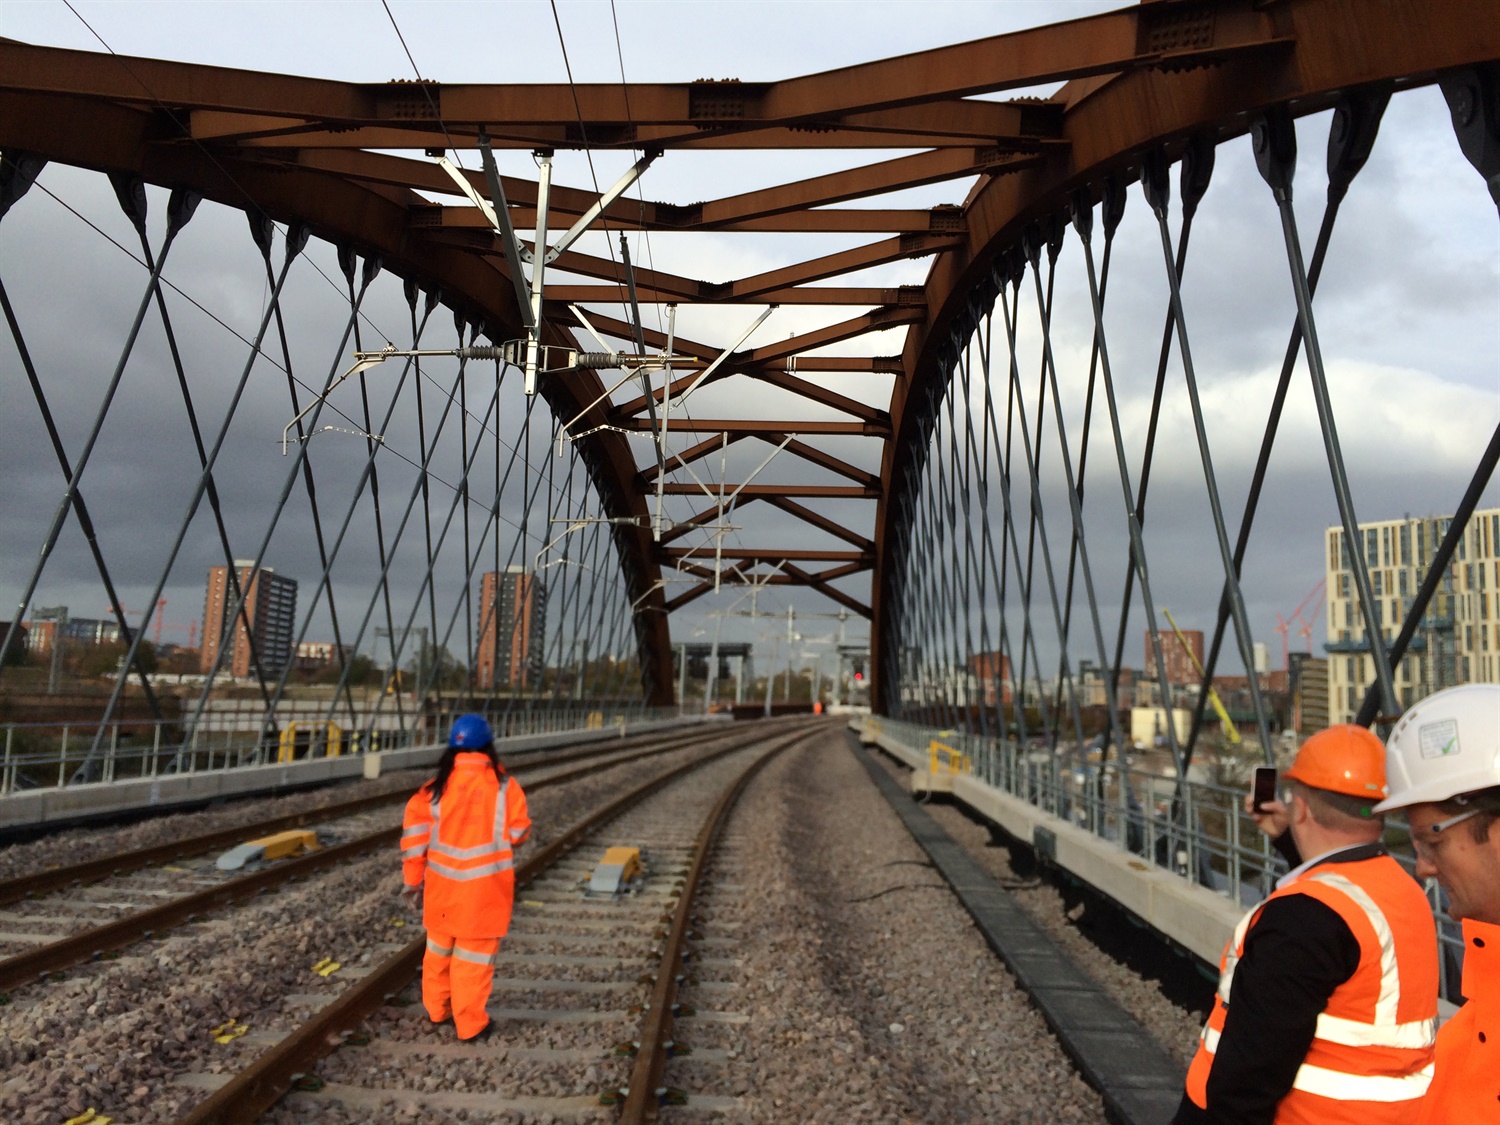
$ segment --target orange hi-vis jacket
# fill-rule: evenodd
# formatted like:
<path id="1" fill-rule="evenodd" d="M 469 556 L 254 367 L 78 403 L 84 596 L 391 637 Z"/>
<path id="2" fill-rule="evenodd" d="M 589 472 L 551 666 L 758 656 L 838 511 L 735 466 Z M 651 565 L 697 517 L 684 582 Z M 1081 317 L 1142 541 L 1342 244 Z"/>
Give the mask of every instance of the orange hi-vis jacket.
<path id="1" fill-rule="evenodd" d="M 419 789 L 406 806 L 402 843 L 404 881 L 409 887 L 425 883 L 423 921 L 428 930 L 468 938 L 500 938 L 508 931 L 514 897 L 513 849 L 527 839 L 531 826 L 525 796 L 518 782 L 504 771 L 497 780 L 488 755 L 478 752 L 460 753 L 440 801 L 432 800 L 430 783 Z"/>
<path id="2" fill-rule="evenodd" d="M 1435 928 L 1429 903 L 1419 885 L 1388 855 L 1358 861 L 1314 866 L 1278 889 L 1265 901 L 1291 894 L 1309 895 L 1336 912 L 1359 943 L 1360 959 L 1354 974 L 1334 991 L 1318 1020 L 1308 1052 L 1275 1116 L 1276 1125 L 1404 1125 L 1414 1120 L 1432 1075 L 1437 1008 L 1438 970 Z M 1216 998 L 1186 1079 L 1187 1097 L 1200 1108 L 1207 1109 L 1207 1080 L 1227 1018 L 1235 969 L 1264 903 L 1245 915 L 1225 948 Z"/>
<path id="3" fill-rule="evenodd" d="M 1437 1038 L 1435 1074 L 1418 1119 L 1419 1125 L 1462 1125 L 1473 1122 L 1500 1121 L 1500 925 L 1463 921 L 1464 957 L 1462 992 L 1466 1000 L 1457 1014 L 1442 1026 Z"/>

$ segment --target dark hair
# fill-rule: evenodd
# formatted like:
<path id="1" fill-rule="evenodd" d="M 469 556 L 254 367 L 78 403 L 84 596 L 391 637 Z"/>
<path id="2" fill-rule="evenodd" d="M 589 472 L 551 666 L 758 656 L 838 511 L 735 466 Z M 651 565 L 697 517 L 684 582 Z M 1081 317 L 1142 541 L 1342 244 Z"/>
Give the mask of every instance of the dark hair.
<path id="1" fill-rule="evenodd" d="M 461 753 L 483 753 L 489 758 L 491 766 L 498 781 L 504 769 L 492 742 L 480 747 L 448 747 L 440 758 L 435 778 L 427 784 L 430 801 L 440 801 L 455 767 L 457 756 Z"/>

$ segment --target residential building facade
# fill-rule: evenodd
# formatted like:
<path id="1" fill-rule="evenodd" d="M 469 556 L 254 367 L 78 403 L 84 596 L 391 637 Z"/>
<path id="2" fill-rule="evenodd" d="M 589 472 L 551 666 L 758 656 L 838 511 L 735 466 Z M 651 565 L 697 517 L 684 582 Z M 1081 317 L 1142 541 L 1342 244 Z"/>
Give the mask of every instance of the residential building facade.
<path id="1" fill-rule="evenodd" d="M 298 582 L 265 567 L 253 572 L 251 560 L 235 560 L 236 581 L 244 596 L 244 615 L 227 620 L 234 607 L 233 588 L 227 566 L 210 567 L 206 588 L 203 639 L 200 651 L 200 670 L 207 674 L 217 665 L 237 678 L 258 674 L 262 676 L 279 676 L 292 661 Z M 220 664 L 220 651 L 227 645 L 232 646 Z"/>
<path id="2" fill-rule="evenodd" d="M 504 572 L 486 572 L 482 578 L 479 612 L 480 633 L 475 665 L 476 686 L 484 688 L 503 687 L 513 689 L 535 688 L 540 685 L 544 664 L 547 590 L 537 575 L 520 566 L 511 566 Z"/>
<path id="3" fill-rule="evenodd" d="M 1477 682 L 1500 683 L 1500 508 L 1474 512 L 1403 658 L 1391 668 L 1398 702 L 1403 709 L 1435 691 L 1459 684 Z M 1376 627 L 1387 650 L 1399 633 L 1439 546 L 1452 523 L 1451 517 L 1431 516 L 1360 524 L 1360 541 L 1353 545 L 1369 571 Z M 1325 530 L 1325 565 L 1327 589 L 1328 712 L 1331 723 L 1352 722 L 1375 675 L 1369 639 L 1354 582 L 1350 548 L 1340 527 Z"/>
<path id="4" fill-rule="evenodd" d="M 1181 630 L 1181 638 L 1168 627 L 1159 632 L 1168 682 L 1174 686 L 1200 684 L 1201 676 L 1197 669 L 1204 659 L 1204 633 L 1200 630 Z M 1143 633 L 1145 675 L 1155 679 L 1157 668 L 1150 630 Z"/>

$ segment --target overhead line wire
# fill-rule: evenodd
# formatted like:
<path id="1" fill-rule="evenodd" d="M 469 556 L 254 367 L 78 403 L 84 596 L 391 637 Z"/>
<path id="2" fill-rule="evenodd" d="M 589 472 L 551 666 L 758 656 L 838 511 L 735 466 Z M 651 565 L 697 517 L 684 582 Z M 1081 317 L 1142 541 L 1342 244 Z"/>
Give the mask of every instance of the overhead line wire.
<path id="1" fill-rule="evenodd" d="M 88 31 L 167 115 L 184 135 L 191 136 L 191 132 L 173 109 L 165 103 L 135 71 L 129 64 L 80 13 L 70 0 L 63 0 L 64 4 Z M 216 169 L 221 172 L 250 205 L 258 211 L 265 211 L 254 197 L 209 149 L 194 137 L 193 142 Z M 42 185 L 38 185 L 49 195 L 138 263 L 144 265 L 133 253 Z M 250 342 L 177 286 L 163 277 L 162 281 L 248 346 Z M 305 259 L 331 289 L 343 296 L 341 288 L 311 255 L 304 255 Z M 388 341 L 393 336 L 376 323 L 366 310 L 360 308 L 357 312 L 357 316 Z M 415 71 L 416 65 L 392 14 L 392 24 Z M 264 351 L 257 348 L 257 355 L 284 373 L 285 369 Z M 329 404 L 334 413 L 353 425 L 357 425 L 353 419 L 333 405 Z M 451 147 L 451 138 L 434 104 L 434 113 Z M 481 424 L 484 430 L 489 430 L 489 426 L 469 412 L 470 417 Z M 285 237 L 286 228 L 272 220 L 278 231 Z M 431 95 L 422 83 L 428 102 L 432 105 Z M 497 431 L 492 431 L 498 439 L 503 441 Z M 311 393 L 315 393 L 312 388 L 302 384 Z M 402 458 L 413 465 L 409 458 Z"/>
<path id="2" fill-rule="evenodd" d="M 89 32 L 184 133 L 190 136 L 190 132 L 174 112 L 80 13 L 70 0 L 63 0 L 69 10 Z M 286 374 L 310 393 L 326 394 L 326 390 L 318 392 L 277 362 L 262 349 L 254 346 L 237 331 L 174 283 L 161 278 L 171 289 L 251 349 L 256 356 Z M 388 3 L 382 0 L 382 4 L 427 100 L 450 148 L 458 158 L 459 153 L 415 61 Z M 146 265 L 128 249 L 44 185 L 40 185 L 43 191 L 81 221 L 140 265 Z M 222 163 L 199 140 L 193 142 L 256 211 L 264 212 L 254 197 Z M 386 443 L 382 436 L 381 445 L 394 456 L 416 469 L 418 473 L 441 484 L 451 491 L 458 492 L 460 488 L 424 468 L 399 450 Z M 515 452 L 516 446 L 506 441 L 500 434 L 497 426 L 492 428 L 486 420 L 473 415 L 464 404 L 459 408 L 479 423 L 481 432 L 491 433 L 498 443 Z M 366 311 L 356 305 L 354 314 L 385 339 L 392 338 Z M 341 292 L 333 278 L 309 255 L 306 260 L 335 292 Z M 325 399 L 325 407 L 357 429 L 359 424 L 346 413 Z M 499 513 L 497 507 L 496 515 L 501 521 L 521 531 L 521 525 Z M 596 193 L 598 185 L 591 154 L 587 155 Z M 572 86 L 571 68 L 567 61 L 566 46 L 563 42 L 564 59 Z M 419 370 L 418 378 L 425 377 L 437 387 L 436 379 Z M 272 220 L 273 225 L 285 238 L 288 230 Z M 559 487 L 549 478 L 549 491 L 561 493 Z M 574 85 L 575 110 L 579 108 L 576 89 Z M 455 397 L 452 391 L 444 391 L 448 398 Z M 586 137 L 580 112 L 580 128 Z M 469 503 L 479 503 L 470 496 Z M 610 254 L 613 263 L 614 255 L 611 246 Z M 558 28 L 561 43 L 561 29 L 559 21 Z M 554 2 L 554 18 L 557 13 Z"/>

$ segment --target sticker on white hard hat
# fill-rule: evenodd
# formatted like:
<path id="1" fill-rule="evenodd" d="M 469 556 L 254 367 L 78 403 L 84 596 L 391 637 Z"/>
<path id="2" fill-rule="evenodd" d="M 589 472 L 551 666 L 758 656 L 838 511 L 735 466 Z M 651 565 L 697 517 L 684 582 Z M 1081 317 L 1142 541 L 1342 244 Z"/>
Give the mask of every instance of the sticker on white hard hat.
<path id="1" fill-rule="evenodd" d="M 1420 753 L 1425 760 L 1452 756 L 1460 752 L 1457 721 L 1452 718 L 1440 721 L 1421 725 L 1418 730 Z"/>

